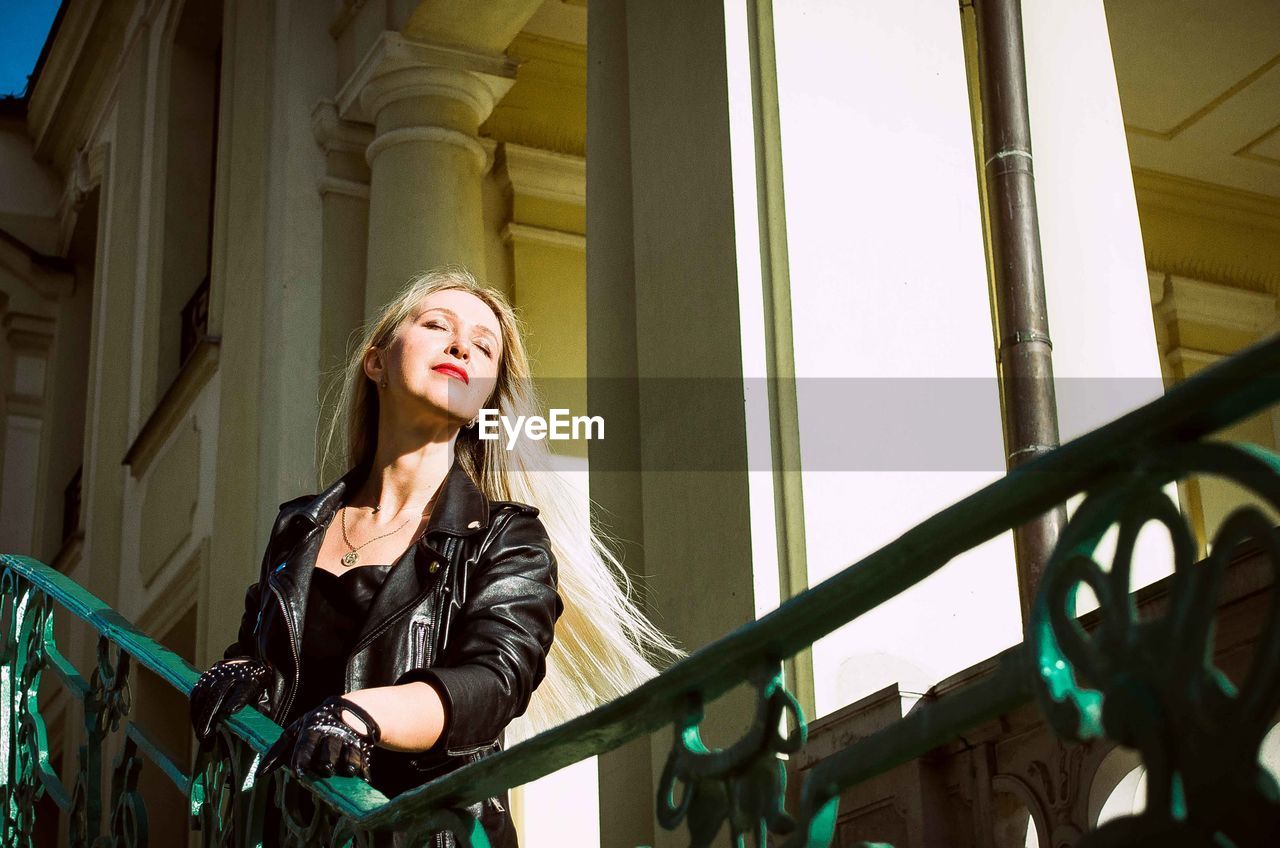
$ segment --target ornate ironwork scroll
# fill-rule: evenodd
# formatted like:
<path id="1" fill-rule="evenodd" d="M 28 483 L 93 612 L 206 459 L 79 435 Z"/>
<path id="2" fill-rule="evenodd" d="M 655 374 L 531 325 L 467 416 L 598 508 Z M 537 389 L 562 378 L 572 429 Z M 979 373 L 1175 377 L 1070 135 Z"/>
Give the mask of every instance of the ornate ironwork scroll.
<path id="1" fill-rule="evenodd" d="M 1049 563 L 1032 618 L 1028 640 L 1038 661 L 1040 702 L 1057 734 L 1076 741 L 1105 736 L 1138 750 L 1148 771 L 1148 797 L 1145 812 L 1110 822 L 1086 837 L 1081 846 L 1104 848 L 1135 845 L 1280 846 L 1280 788 L 1258 761 L 1261 742 L 1280 705 L 1280 537 L 1270 519 L 1256 506 L 1241 507 L 1228 516 L 1215 535 L 1207 561 L 1198 567 L 1191 528 L 1162 488 L 1173 479 L 1195 475 L 1219 475 L 1243 487 L 1274 510 L 1280 511 L 1280 457 L 1253 446 L 1209 442 L 1172 447 L 1140 459 L 1135 469 L 1090 492 L 1067 526 Z M 1272 571 L 1269 617 L 1248 673 L 1237 688 L 1212 662 L 1215 601 L 1226 565 L 1244 544 L 1259 546 Z M 1139 620 L 1129 588 L 1132 556 L 1139 531 L 1151 521 L 1163 526 L 1172 540 L 1175 569 L 1168 612 L 1157 620 Z M 1076 594 L 1082 584 L 1092 590 L 1099 603 L 1101 622 L 1094 633 L 1085 632 L 1075 617 Z M 1115 524 L 1119 531 L 1111 566 L 1105 570 L 1094 555 L 1103 536 Z"/>
<path id="2" fill-rule="evenodd" d="M 267 791 L 254 781 L 257 757 L 250 747 L 223 726 L 215 732 L 212 744 L 198 753 L 189 797 L 194 828 L 202 832 L 204 845 L 222 848 L 260 844 Z"/>
<path id="3" fill-rule="evenodd" d="M 7 569 L 0 577 L 0 753 L 8 778 L 0 787 L 0 805 L 4 819 L 0 823 L 0 842 L 7 846 L 30 846 L 34 835 L 36 804 L 45 793 L 45 779 L 56 779 L 49 765 L 46 729 L 38 708 L 39 683 L 45 660 L 44 653 L 46 641 L 51 639 L 52 613 L 45 595 Z"/>
<path id="4" fill-rule="evenodd" d="M 136 786 L 142 766 L 142 759 L 138 754 L 137 746 L 133 739 L 126 738 L 125 744 L 113 770 L 111 796 L 110 834 L 109 845 L 113 848 L 147 848 L 149 842 L 148 819 L 144 801 Z"/>
<path id="5" fill-rule="evenodd" d="M 786 834 L 793 831 L 796 823 L 783 808 L 786 773 L 782 755 L 797 752 L 806 740 L 806 726 L 798 701 L 784 688 L 780 666 L 772 664 L 756 672 L 752 681 L 758 692 L 756 715 L 747 735 L 727 749 L 710 751 L 702 741 L 699 730 L 704 714 L 701 698 L 694 696 L 676 723 L 674 744 L 659 782 L 657 816 L 660 825 L 671 831 L 686 820 L 693 848 L 710 845 L 724 823 L 728 823 L 733 843 L 741 846 L 749 833 L 760 848 L 766 845 L 769 833 Z M 789 737 L 784 737 L 780 728 L 784 714 L 790 715 L 798 731 Z M 678 782 L 684 786 L 679 801 L 675 801 Z"/>

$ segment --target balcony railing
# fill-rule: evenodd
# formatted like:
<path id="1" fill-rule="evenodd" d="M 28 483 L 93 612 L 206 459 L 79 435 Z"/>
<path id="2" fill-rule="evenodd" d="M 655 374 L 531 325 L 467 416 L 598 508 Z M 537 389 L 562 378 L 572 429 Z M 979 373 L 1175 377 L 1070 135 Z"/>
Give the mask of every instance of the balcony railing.
<path id="1" fill-rule="evenodd" d="M 657 820 L 668 829 L 687 827 L 692 846 L 708 845 L 728 828 L 732 845 L 830 846 L 841 790 L 907 762 L 1020 705 L 1036 702 L 1058 736 L 1075 742 L 1105 736 L 1138 751 L 1149 773 L 1146 811 L 1110 822 L 1082 839 L 1087 848 L 1147 845 L 1280 846 L 1280 788 L 1257 762 L 1261 740 L 1280 707 L 1280 536 L 1258 507 L 1242 506 L 1220 525 L 1207 560 L 1196 567 L 1193 531 L 1162 489 L 1171 481 L 1198 476 L 1225 477 L 1280 512 L 1280 458 L 1257 447 L 1205 438 L 1280 399 L 1280 339 L 1277 335 L 1186 381 L 1155 401 L 1047 454 L 931 517 L 876 552 L 703 649 L 616 701 L 390 801 L 357 778 L 306 779 L 279 772 L 263 783 L 255 779 L 256 757 L 278 738 L 280 727 L 249 707 L 224 724 L 214 750 L 198 759 L 192 771 L 168 758 L 129 717 L 128 671 L 137 661 L 186 694 L 198 670 L 151 639 L 67 577 L 32 559 L 4 555 L 0 588 L 0 748 L 6 776 L 0 795 L 4 846 L 31 845 L 37 801 L 46 796 L 69 813 L 71 844 L 145 844 L 146 812 L 136 786 L 145 759 L 190 798 L 193 821 L 208 845 L 259 845 L 264 807 L 273 798 L 284 814 L 285 844 L 366 845 L 377 830 L 451 831 L 460 845 L 488 846 L 483 831 L 463 807 L 670 725 L 675 736 L 657 797 Z M 923 580 L 956 556 L 1080 493 L 1087 495 L 1066 527 L 1045 572 L 1025 641 L 996 657 L 997 671 L 825 759 L 807 772 L 797 809 L 785 811 L 783 756 L 806 742 L 802 711 L 782 685 L 780 661 Z M 1236 688 L 1209 662 L 1216 586 L 1232 552 L 1246 542 L 1261 547 L 1273 573 L 1270 613 L 1249 673 Z M 1168 529 L 1175 566 L 1168 613 L 1155 620 L 1138 620 L 1128 591 L 1130 559 L 1139 529 L 1154 520 Z M 75 787 L 67 788 L 52 770 L 38 693 L 44 671 L 51 671 L 82 705 L 85 733 Z M 707 750 L 698 733 L 704 705 L 746 680 L 758 691 L 754 723 L 744 737 L 724 750 Z M 88 682 L 60 655 L 53 636 L 54 611 L 80 618 L 98 632 L 98 662 Z M 104 809 L 100 782 L 105 737 L 122 729 L 125 739 Z M 1102 624 L 1088 635 L 1075 620 L 1075 593 L 1084 584 L 1100 604 Z M 1119 540 L 1109 564 L 1094 555 L 1103 534 L 1118 524 Z M 797 730 L 787 737 L 779 730 L 787 715 Z M 297 793 L 308 793 L 320 803 L 296 804 Z"/>

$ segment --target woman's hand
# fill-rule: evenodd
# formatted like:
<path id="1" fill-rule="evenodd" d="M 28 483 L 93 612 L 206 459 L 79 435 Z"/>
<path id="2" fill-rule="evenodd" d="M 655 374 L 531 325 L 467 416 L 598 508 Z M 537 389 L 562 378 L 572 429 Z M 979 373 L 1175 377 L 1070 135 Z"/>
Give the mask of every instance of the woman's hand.
<path id="1" fill-rule="evenodd" d="M 264 662 L 249 656 L 218 661 L 199 677 L 190 695 L 190 712 L 193 729 L 200 745 L 205 747 L 212 738 L 216 725 L 230 715 L 252 702 L 256 702 L 266 690 L 270 669 Z"/>
<path id="2" fill-rule="evenodd" d="M 275 743 L 263 756 L 259 771 L 259 776 L 265 776 L 282 765 L 287 765 L 298 773 L 321 777 L 340 776 L 357 776 L 369 781 L 373 750 L 381 738 L 381 728 L 371 715 L 360 706 L 341 696 L 333 696 L 289 725 Z"/>

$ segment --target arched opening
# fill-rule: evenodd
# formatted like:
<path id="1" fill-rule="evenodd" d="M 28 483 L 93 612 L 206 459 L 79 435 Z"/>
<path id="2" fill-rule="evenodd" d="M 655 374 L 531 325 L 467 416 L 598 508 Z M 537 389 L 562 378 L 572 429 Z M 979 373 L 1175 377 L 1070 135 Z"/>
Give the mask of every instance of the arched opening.
<path id="1" fill-rule="evenodd" d="M 1280 723 L 1274 724 L 1264 738 L 1260 747 L 1259 756 L 1260 765 L 1280 784 Z"/>
<path id="2" fill-rule="evenodd" d="M 1034 794 L 1024 782 L 1017 778 L 1002 774 L 993 781 L 993 821 L 992 844 L 996 848 L 1049 848 L 1048 824 Z"/>
<path id="3" fill-rule="evenodd" d="M 1088 794 L 1088 823 L 1091 830 L 1106 822 L 1122 816 L 1135 814 L 1144 810 L 1146 801 L 1146 772 L 1136 751 L 1116 746 L 1104 757 L 1093 777 Z"/>

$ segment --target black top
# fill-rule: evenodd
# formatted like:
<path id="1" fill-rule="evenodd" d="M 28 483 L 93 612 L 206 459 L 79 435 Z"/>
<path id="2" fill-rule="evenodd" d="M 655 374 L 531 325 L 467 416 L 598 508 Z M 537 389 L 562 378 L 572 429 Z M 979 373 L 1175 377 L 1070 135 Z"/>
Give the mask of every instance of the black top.
<path id="1" fill-rule="evenodd" d="M 313 570 L 304 621 L 304 632 L 301 644 L 301 678 L 291 719 L 317 706 L 331 695 L 346 694 L 345 671 L 347 662 L 367 617 L 372 601 L 394 564 L 355 566 L 339 575 L 319 568 Z"/>

